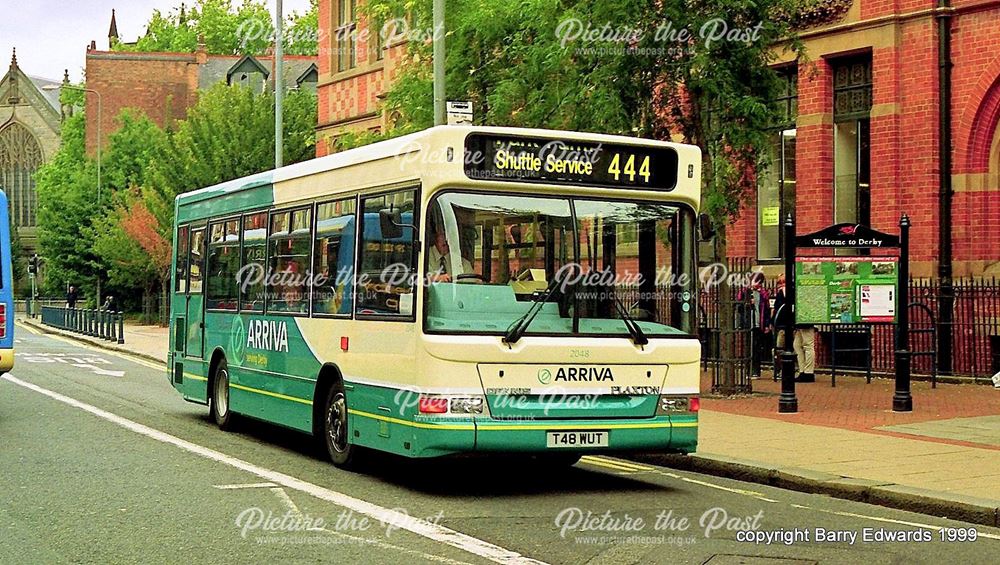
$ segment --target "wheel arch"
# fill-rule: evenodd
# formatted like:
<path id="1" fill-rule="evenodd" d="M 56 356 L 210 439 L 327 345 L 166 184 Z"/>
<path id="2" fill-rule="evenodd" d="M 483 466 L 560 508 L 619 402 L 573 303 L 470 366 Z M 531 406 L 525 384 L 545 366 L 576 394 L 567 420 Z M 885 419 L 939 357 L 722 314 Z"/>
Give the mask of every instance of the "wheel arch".
<path id="1" fill-rule="evenodd" d="M 208 372 L 207 390 L 206 399 L 207 400 L 211 401 L 214 393 L 214 383 L 216 370 L 221 360 L 226 360 L 226 354 L 221 347 L 216 347 L 213 351 L 210 360 L 210 364 Z"/>
<path id="2" fill-rule="evenodd" d="M 323 414 L 326 400 L 325 396 L 330 389 L 338 382 L 343 383 L 343 375 L 340 369 L 336 364 L 328 362 L 323 365 L 319 370 L 313 397 L 312 424 L 313 435 L 320 438 L 323 432 L 322 431 Z"/>

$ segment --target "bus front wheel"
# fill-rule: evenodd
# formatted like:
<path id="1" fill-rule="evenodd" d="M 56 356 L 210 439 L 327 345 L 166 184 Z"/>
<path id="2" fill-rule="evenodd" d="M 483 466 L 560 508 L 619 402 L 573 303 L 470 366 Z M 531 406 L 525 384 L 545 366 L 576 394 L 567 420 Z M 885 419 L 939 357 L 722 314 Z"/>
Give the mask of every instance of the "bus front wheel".
<path id="1" fill-rule="evenodd" d="M 323 442 L 330 458 L 336 467 L 350 470 L 357 469 L 362 448 L 351 443 L 349 435 L 350 431 L 345 390 L 342 382 L 338 381 L 329 389 L 325 403 L 323 419 Z"/>
<path id="2" fill-rule="evenodd" d="M 227 431 L 232 429 L 234 422 L 234 418 L 230 409 L 229 386 L 229 376 L 227 363 L 225 359 L 221 359 L 215 369 L 212 381 L 212 389 L 210 399 L 210 411 L 213 419 L 220 429 Z"/>

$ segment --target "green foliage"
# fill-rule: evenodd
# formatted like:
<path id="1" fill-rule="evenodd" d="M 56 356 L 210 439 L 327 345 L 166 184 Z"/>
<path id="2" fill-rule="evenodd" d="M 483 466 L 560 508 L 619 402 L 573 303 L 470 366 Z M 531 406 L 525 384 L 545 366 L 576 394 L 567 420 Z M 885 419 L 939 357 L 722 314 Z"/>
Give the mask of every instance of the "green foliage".
<path id="1" fill-rule="evenodd" d="M 102 199 L 99 207 L 96 196 L 96 163 L 84 153 L 83 116 L 81 112 L 63 123 L 63 143 L 57 155 L 38 173 L 40 254 L 47 259 L 46 293 L 59 295 L 70 282 L 82 288 L 83 295 L 92 296 L 99 275 L 106 290 L 124 297 L 155 293 L 170 272 L 164 266 L 163 253 L 151 254 L 150 250 L 160 240 L 169 248 L 173 219 L 173 201 L 177 194 L 272 168 L 274 161 L 274 97 L 270 94 L 257 94 L 249 89 L 221 84 L 200 94 L 199 102 L 189 110 L 188 119 L 178 122 L 175 131 L 165 132 L 144 116 L 127 110 L 117 117 L 121 127 L 110 136 L 102 156 Z M 316 96 L 304 91 L 294 91 L 285 96 L 285 162 L 290 164 L 313 157 Z"/>
<path id="2" fill-rule="evenodd" d="M 155 9 L 147 27 L 147 33 L 133 45 L 117 44 L 114 50 L 150 52 L 160 51 L 173 52 L 193 52 L 197 49 L 199 37 L 203 37 L 208 52 L 215 54 L 238 54 L 261 55 L 273 43 L 274 31 L 273 18 L 264 0 L 245 0 L 237 6 L 232 0 L 198 0 L 193 7 L 172 8 L 167 14 Z M 290 54 L 309 55 L 317 54 L 316 36 L 318 32 L 318 2 L 314 0 L 310 10 L 303 14 L 293 13 L 287 17 L 284 26 L 289 32 L 285 34 L 289 39 L 285 51 Z"/>
<path id="3" fill-rule="evenodd" d="M 318 55 L 318 34 L 319 30 L 318 13 L 318 6 L 319 0 L 310 0 L 310 9 L 302 14 L 293 11 L 286 19 L 284 26 L 285 30 L 283 36 L 285 40 L 283 47 L 285 53 L 293 55 Z"/>
<path id="4" fill-rule="evenodd" d="M 737 215 L 756 187 L 756 172 L 766 167 L 772 125 L 775 121 L 776 73 L 772 70 L 779 43 L 796 52 L 799 46 L 787 16 L 800 8 L 802 0 L 524 0 L 508 3 L 480 0 L 452 0 L 447 12 L 447 98 L 473 101 L 479 124 L 562 129 L 643 136 L 667 140 L 678 139 L 701 146 L 704 157 L 704 206 L 720 226 Z M 400 77 L 385 97 L 384 109 L 404 131 L 429 127 L 433 122 L 431 43 L 419 35 L 408 43 L 408 56 Z M 430 0 L 370 0 L 363 10 L 378 23 L 409 13 L 416 29 L 431 37 Z M 355 135 L 337 147 L 369 140 Z"/>
<path id="5" fill-rule="evenodd" d="M 96 196 L 97 183 L 95 163 L 86 157 L 84 149 L 84 114 L 79 113 L 62 122 L 62 146 L 51 160 L 36 173 L 36 187 L 39 199 L 38 218 L 38 233 L 39 253 L 46 261 L 46 274 L 43 292 L 52 295 L 61 295 L 66 285 L 71 283 L 83 287 L 93 285 L 97 262 L 93 250 L 93 241 L 88 236 L 87 231 L 97 211 Z"/>

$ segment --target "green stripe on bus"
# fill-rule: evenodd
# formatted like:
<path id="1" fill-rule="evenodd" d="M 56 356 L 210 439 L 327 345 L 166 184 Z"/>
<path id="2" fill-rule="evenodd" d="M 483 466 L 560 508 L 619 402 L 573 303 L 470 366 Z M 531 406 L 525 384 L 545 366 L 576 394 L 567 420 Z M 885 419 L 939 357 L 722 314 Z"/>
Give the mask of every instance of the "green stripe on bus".
<path id="1" fill-rule="evenodd" d="M 434 424 L 404 420 L 370 413 L 349 408 L 348 413 L 350 414 L 387 422 L 418 428 L 442 430 L 473 430 L 476 428 L 471 424 Z"/>
<path id="2" fill-rule="evenodd" d="M 292 401 L 308 405 L 312 405 L 312 399 L 303 399 L 286 395 L 236 384 L 230 382 L 230 387 L 232 388 L 269 396 L 281 399 Z"/>

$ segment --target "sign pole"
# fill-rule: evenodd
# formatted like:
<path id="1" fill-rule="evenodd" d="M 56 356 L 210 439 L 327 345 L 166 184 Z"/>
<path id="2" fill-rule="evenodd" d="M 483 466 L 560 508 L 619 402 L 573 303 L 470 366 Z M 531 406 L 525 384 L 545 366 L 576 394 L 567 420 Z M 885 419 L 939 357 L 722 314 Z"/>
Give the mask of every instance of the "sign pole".
<path id="1" fill-rule="evenodd" d="M 795 390 L 795 367 L 796 357 L 793 350 L 794 330 L 795 317 L 793 308 L 795 297 L 794 270 L 795 248 L 795 227 L 792 215 L 788 214 L 784 223 L 785 237 L 785 302 L 782 307 L 785 313 L 784 340 L 781 358 L 782 362 L 781 391 L 778 408 L 779 413 L 796 413 L 798 405 Z"/>
<path id="2" fill-rule="evenodd" d="M 911 378 L 910 369 L 911 353 L 909 349 L 909 326 L 908 317 L 909 295 L 909 272 L 908 265 L 910 220 L 904 212 L 900 221 L 900 258 L 899 263 L 897 293 L 898 297 L 895 362 L 895 392 L 893 398 L 893 412 L 909 412 L 913 410 L 910 382 Z"/>

